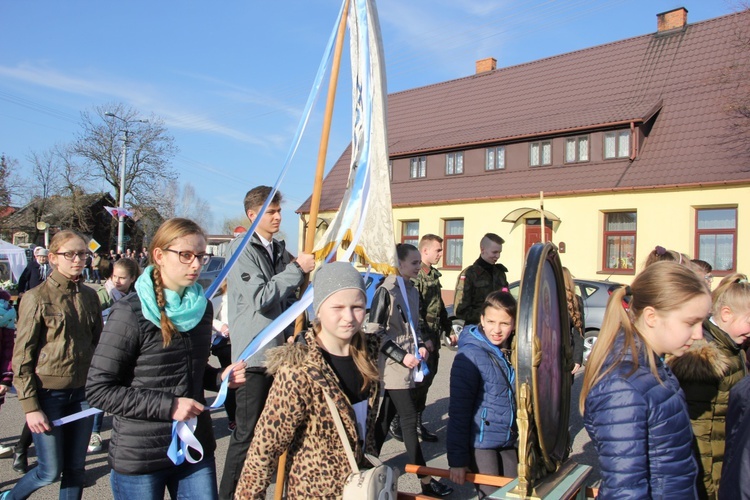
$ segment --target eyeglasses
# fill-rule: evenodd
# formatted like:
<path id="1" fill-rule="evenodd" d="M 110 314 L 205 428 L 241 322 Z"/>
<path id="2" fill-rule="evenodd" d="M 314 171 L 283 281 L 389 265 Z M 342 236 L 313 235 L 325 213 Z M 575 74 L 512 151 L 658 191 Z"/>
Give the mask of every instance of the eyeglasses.
<path id="1" fill-rule="evenodd" d="M 69 251 L 65 252 L 55 252 L 55 255 L 62 255 L 66 260 L 70 261 L 74 261 L 75 257 L 78 257 L 79 260 L 85 260 L 87 256 L 87 252 L 78 252 Z"/>
<path id="2" fill-rule="evenodd" d="M 178 254 L 179 260 L 182 264 L 190 264 L 197 258 L 201 259 L 199 261 L 203 266 L 209 262 L 211 255 L 206 253 L 198 254 L 193 253 L 188 251 L 179 251 L 167 248 L 163 250 Z"/>
<path id="3" fill-rule="evenodd" d="M 712 282 L 713 280 L 713 276 L 711 275 L 705 275 L 704 278 L 707 282 Z"/>

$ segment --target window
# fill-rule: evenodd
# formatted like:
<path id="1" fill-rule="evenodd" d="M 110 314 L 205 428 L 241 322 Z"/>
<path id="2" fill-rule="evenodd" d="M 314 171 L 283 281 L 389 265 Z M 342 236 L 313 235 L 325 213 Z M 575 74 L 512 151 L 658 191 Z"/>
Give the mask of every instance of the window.
<path id="1" fill-rule="evenodd" d="M 735 270 L 735 264 L 737 233 L 737 208 L 720 208 L 718 209 L 696 209 L 696 258 L 707 262 L 712 265 L 714 273 L 730 272 Z"/>
<path id="2" fill-rule="evenodd" d="M 446 156 L 446 175 L 455 175 L 463 173 L 463 152 L 447 153 Z"/>
<path id="3" fill-rule="evenodd" d="M 393 161 L 391 160 L 389 160 L 388 164 L 389 180 L 393 181 L 392 180 L 393 168 Z"/>
<path id="4" fill-rule="evenodd" d="M 624 131 L 609 132 L 604 134 L 604 159 L 623 158 L 627 158 L 630 154 L 630 130 L 622 130 Z"/>
<path id="5" fill-rule="evenodd" d="M 584 162 L 589 161 L 589 136 L 579 136 L 581 137 L 567 138 L 565 144 L 565 162 L 567 163 Z"/>
<path id="6" fill-rule="evenodd" d="M 426 176 L 426 156 L 421 156 L 419 157 L 411 158 L 410 163 L 410 178 L 422 178 Z"/>
<path id="7" fill-rule="evenodd" d="M 551 141 L 542 141 L 538 142 L 530 143 L 530 165 L 534 166 L 551 165 L 552 161 Z"/>
<path id="8" fill-rule="evenodd" d="M 462 269 L 463 241 L 463 235 L 464 223 L 463 219 L 444 220 L 444 268 Z"/>
<path id="9" fill-rule="evenodd" d="M 500 147 L 488 148 L 486 151 L 486 163 L 485 170 L 489 171 L 494 170 L 505 169 L 505 146 L 498 146 Z"/>
<path id="10" fill-rule="evenodd" d="M 401 243 L 407 243 L 418 247 L 419 237 L 419 221 L 402 221 L 402 226 Z"/>
<path id="11" fill-rule="evenodd" d="M 604 221 L 603 246 L 604 250 L 603 263 L 603 270 L 607 271 L 633 274 L 635 269 L 635 254 L 637 219 L 637 212 L 615 212 L 604 214 Z"/>

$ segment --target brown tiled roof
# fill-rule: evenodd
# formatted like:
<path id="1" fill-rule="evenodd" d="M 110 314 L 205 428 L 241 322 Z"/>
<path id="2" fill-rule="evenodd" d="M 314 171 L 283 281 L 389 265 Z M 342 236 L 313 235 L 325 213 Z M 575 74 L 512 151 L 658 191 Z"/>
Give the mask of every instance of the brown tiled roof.
<path id="1" fill-rule="evenodd" d="M 37 222 L 36 218 L 35 209 L 42 201 L 38 199 L 36 199 L 4 218 L 0 219 L 0 228 L 8 229 L 15 228 L 34 228 Z M 47 199 L 46 202 L 44 221 L 51 225 L 59 225 L 64 221 L 69 220 L 72 212 L 71 199 L 69 196 L 59 196 L 55 195 Z M 114 204 L 114 200 L 108 193 L 94 193 L 80 195 L 79 201 L 80 207 L 90 207 L 101 200 L 102 198 L 106 198 L 105 203 L 110 203 Z"/>
<path id="2" fill-rule="evenodd" d="M 719 76 L 738 61 L 750 65 L 750 51 L 739 49 L 737 30 L 750 27 L 750 10 L 689 25 L 683 29 L 645 35 L 511 67 L 388 95 L 388 129 L 390 158 L 396 158 L 456 149 L 460 150 L 529 137 L 554 136 L 570 130 L 595 130 L 615 123 L 642 122 L 658 112 L 648 137 L 641 143 L 638 156 L 634 161 L 624 160 L 514 169 L 470 175 L 442 176 L 392 183 L 393 206 L 535 196 L 542 190 L 549 194 L 740 182 L 750 181 L 749 159 L 735 156 L 726 146 L 729 122 Z M 320 210 L 337 210 L 342 197 L 348 172 L 350 151 L 348 147 L 325 179 Z M 297 211 L 309 212 L 309 198 Z"/>

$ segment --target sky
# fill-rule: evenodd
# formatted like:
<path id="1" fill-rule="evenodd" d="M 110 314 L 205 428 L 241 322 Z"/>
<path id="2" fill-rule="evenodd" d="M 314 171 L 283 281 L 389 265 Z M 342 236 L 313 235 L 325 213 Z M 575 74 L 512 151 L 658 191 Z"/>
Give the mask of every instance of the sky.
<path id="1" fill-rule="evenodd" d="M 184 0 L 106 2 L 90 0 L 0 0 L 0 152 L 19 162 L 19 175 L 30 176 L 29 154 L 74 141 L 81 130 L 81 113 L 104 105 L 120 103 L 137 111 L 141 117 L 162 119 L 179 150 L 172 163 L 182 183 L 190 183 L 212 208 L 211 233 L 218 232 L 224 219 L 243 217 L 242 201 L 247 190 L 259 184 L 274 185 L 286 157 L 341 3 L 337 0 L 226 0 L 221 2 Z M 680 7 L 687 7 L 689 24 L 737 11 L 737 1 L 726 0 L 377 0 L 389 94 L 471 75 L 479 58 L 496 57 L 499 69 L 656 31 L 656 14 Z M 284 196 L 282 229 L 289 249 L 297 249 L 298 208 L 311 193 L 320 137 L 325 97 L 321 97 L 290 170 L 280 188 Z M 344 55 L 325 169 L 327 173 L 351 140 L 351 84 L 347 51 Z M 90 193 L 103 186 L 84 186 Z"/>

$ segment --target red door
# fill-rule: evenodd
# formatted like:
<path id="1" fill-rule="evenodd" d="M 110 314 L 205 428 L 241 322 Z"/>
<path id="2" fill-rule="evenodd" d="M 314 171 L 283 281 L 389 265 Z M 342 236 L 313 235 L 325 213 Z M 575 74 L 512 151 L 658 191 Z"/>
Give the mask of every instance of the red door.
<path id="1" fill-rule="evenodd" d="M 527 255 L 528 251 L 533 244 L 541 242 L 541 220 L 538 218 L 531 218 L 526 219 L 525 232 L 525 236 L 524 257 Z M 545 221 L 545 241 L 547 242 L 552 241 L 552 234 L 551 221 Z"/>

